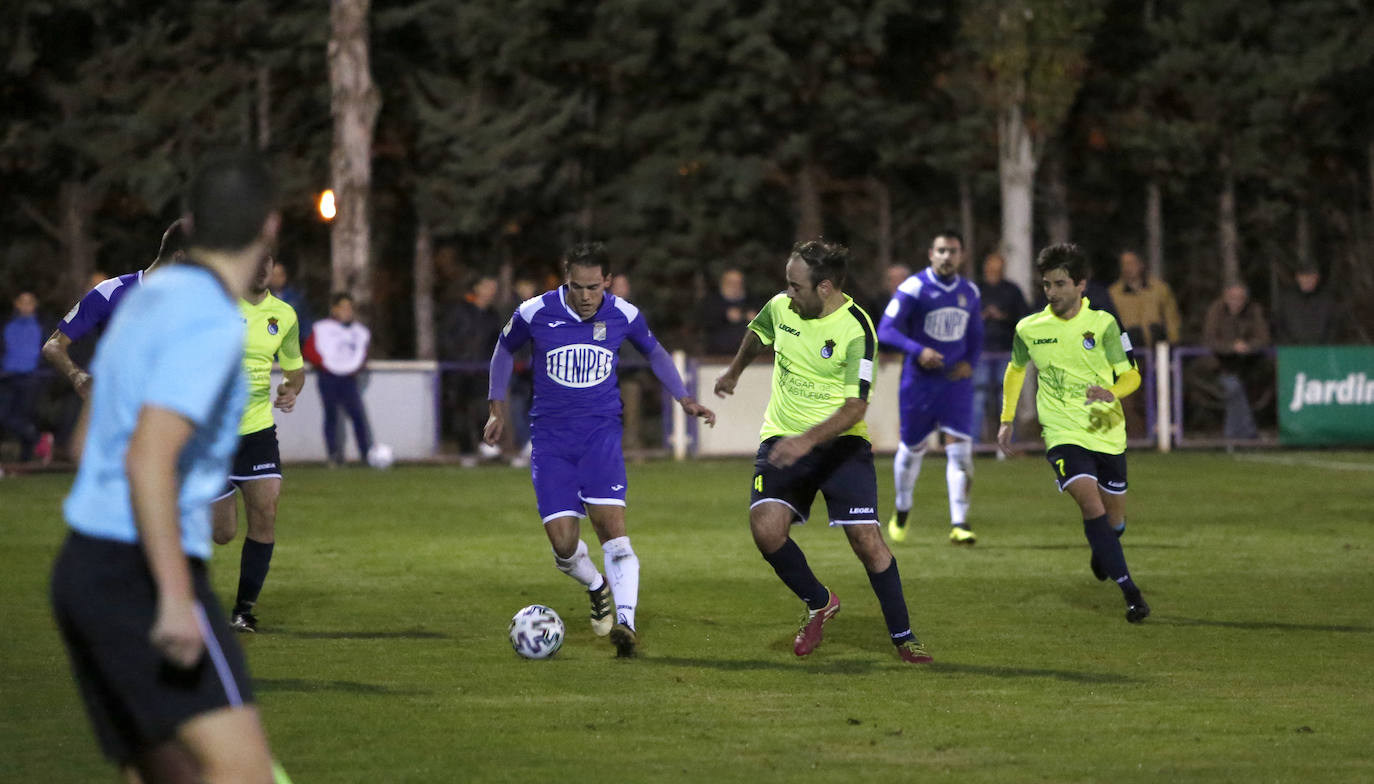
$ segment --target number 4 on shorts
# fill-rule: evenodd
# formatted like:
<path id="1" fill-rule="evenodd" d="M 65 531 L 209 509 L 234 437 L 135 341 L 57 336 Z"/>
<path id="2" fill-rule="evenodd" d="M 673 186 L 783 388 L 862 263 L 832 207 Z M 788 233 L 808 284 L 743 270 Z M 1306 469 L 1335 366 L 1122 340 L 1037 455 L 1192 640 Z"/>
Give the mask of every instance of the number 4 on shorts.
<path id="1" fill-rule="evenodd" d="M 754 488 L 756 492 L 763 493 L 763 478 L 762 474 L 757 474 L 754 479 Z"/>

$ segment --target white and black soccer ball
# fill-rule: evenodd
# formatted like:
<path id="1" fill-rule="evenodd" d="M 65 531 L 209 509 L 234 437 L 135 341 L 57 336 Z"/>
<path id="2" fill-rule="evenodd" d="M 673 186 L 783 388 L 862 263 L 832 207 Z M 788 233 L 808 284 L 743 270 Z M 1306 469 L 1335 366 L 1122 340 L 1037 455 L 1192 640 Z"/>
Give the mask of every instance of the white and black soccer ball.
<path id="1" fill-rule="evenodd" d="M 390 468 L 394 463 L 394 455 L 390 446 L 380 443 L 376 443 L 369 448 L 366 458 L 368 465 L 375 469 L 381 470 Z"/>
<path id="2" fill-rule="evenodd" d="M 515 614 L 510 623 L 508 631 L 511 645 L 518 655 L 529 659 L 543 659 L 551 657 L 561 648 L 565 631 L 564 622 L 552 608 L 536 604 L 525 607 Z"/>

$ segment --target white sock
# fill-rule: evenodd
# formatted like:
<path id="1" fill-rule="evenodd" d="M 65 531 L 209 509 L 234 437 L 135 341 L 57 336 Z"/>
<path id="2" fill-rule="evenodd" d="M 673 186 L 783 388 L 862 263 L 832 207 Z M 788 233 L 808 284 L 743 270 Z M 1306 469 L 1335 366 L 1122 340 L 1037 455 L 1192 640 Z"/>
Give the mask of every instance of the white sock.
<path id="1" fill-rule="evenodd" d="M 638 598 L 640 568 L 638 559 L 631 546 L 628 535 L 609 540 L 602 545 L 606 575 L 610 583 L 616 604 L 617 621 L 635 629 L 635 616 Z"/>
<path id="2" fill-rule="evenodd" d="M 899 511 L 909 511 L 913 504 L 914 486 L 919 475 L 923 458 L 926 452 L 926 441 L 922 440 L 916 447 L 911 447 L 900 441 L 894 463 L 895 508 Z"/>
<path id="3" fill-rule="evenodd" d="M 555 564 L 559 570 L 576 580 L 589 589 L 599 588 L 603 579 L 601 575 L 596 569 L 588 554 L 588 547 L 585 541 L 579 540 L 575 553 L 567 559 L 560 558 L 555 551 Z"/>
<path id="4" fill-rule="evenodd" d="M 969 490 L 973 473 L 972 453 L 971 442 L 967 440 L 956 440 L 946 445 L 947 463 L 946 474 L 951 521 L 952 526 L 966 523 L 969 506 Z"/>

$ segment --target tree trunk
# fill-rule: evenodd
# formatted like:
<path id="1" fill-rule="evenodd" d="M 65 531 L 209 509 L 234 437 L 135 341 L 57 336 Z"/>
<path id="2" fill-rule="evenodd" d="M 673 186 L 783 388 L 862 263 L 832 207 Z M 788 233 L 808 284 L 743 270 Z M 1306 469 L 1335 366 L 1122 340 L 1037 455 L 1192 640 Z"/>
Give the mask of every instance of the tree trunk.
<path id="1" fill-rule="evenodd" d="M 1035 291 L 1032 285 L 1033 251 L 1033 186 L 1037 162 L 1035 158 L 1030 131 L 1026 125 L 1020 103 L 1013 101 L 1000 111 L 998 127 L 999 133 L 999 174 L 1002 205 L 1002 252 L 1006 262 L 1006 277 L 1025 291 Z"/>
<path id="2" fill-rule="evenodd" d="M 1222 185 L 1219 197 L 1219 212 L 1218 216 L 1219 236 L 1219 249 L 1221 260 L 1223 285 L 1241 281 L 1239 266 L 1239 246 L 1237 223 L 1235 209 L 1235 187 L 1234 176 L 1228 155 L 1223 154 L 1220 160 L 1222 172 Z"/>
<path id="3" fill-rule="evenodd" d="M 877 256 L 875 262 L 876 272 L 881 276 L 893 262 L 892 210 L 890 189 L 879 177 L 873 176 L 868 178 L 868 186 L 873 198 L 877 221 Z"/>
<path id="4" fill-rule="evenodd" d="M 1311 247 L 1310 224 L 1310 213 L 1306 206 L 1297 206 L 1296 213 L 1295 242 L 1295 256 L 1298 269 L 1307 269 L 1313 266 Z"/>
<path id="5" fill-rule="evenodd" d="M 271 69 L 266 65 L 260 65 L 257 70 L 256 89 L 257 149 L 266 151 L 271 145 L 271 124 L 270 119 L 271 97 Z"/>
<path id="6" fill-rule="evenodd" d="M 815 164 L 809 161 L 802 164 L 794 180 L 794 196 L 796 204 L 797 220 L 796 236 L 798 240 L 808 240 L 820 237 L 823 233 L 823 220 L 821 210 L 821 199 Z"/>
<path id="7" fill-rule="evenodd" d="M 435 268 L 431 230 L 426 220 L 419 219 L 417 227 L 413 263 L 413 301 L 417 359 L 431 360 L 436 357 L 435 312 L 434 293 Z"/>
<path id="8" fill-rule="evenodd" d="M 1151 177 L 1147 183 L 1145 225 L 1146 249 L 1148 268 L 1155 275 L 1163 279 L 1166 273 L 1163 247 L 1162 190 L 1157 177 Z"/>
<path id="9" fill-rule="evenodd" d="M 1068 196 L 1062 160 L 1062 151 L 1056 151 L 1055 155 L 1050 156 L 1046 166 L 1047 234 L 1051 244 L 1072 242 L 1072 226 L 1067 204 Z"/>
<path id="10" fill-rule="evenodd" d="M 66 265 L 67 275 L 64 284 L 69 299 L 74 302 L 86 293 L 92 273 L 96 270 L 96 246 L 89 236 L 89 222 L 92 210 L 88 189 L 85 183 L 77 181 L 62 182 L 59 191 L 59 219 L 60 241 L 66 254 Z M 130 270 L 119 269 L 107 271 L 110 276 L 121 274 Z M 153 260 L 151 256 L 140 263 L 145 266 Z"/>
<path id="11" fill-rule="evenodd" d="M 1370 194 L 1370 215 L 1371 225 L 1374 226 L 1374 140 L 1370 140 L 1368 147 L 1368 169 Z"/>
<path id="12" fill-rule="evenodd" d="M 965 256 L 969 261 L 970 266 L 965 270 L 969 277 L 976 277 L 978 272 L 974 267 L 976 263 L 972 257 L 978 252 L 975 235 L 976 227 L 974 215 L 974 201 L 971 177 L 965 172 L 961 172 L 958 176 L 958 189 L 960 224 L 960 230 L 963 237 Z"/>
<path id="13" fill-rule="evenodd" d="M 352 292 L 360 308 L 368 314 L 372 299 L 370 268 L 370 226 L 369 205 L 372 144 L 376 118 L 380 108 L 380 96 L 370 74 L 368 42 L 368 16 L 370 0 L 331 0 L 331 36 L 327 49 L 331 88 L 331 112 L 334 118 L 334 138 L 331 156 L 331 176 L 337 212 L 331 227 L 331 246 L 332 290 Z"/>

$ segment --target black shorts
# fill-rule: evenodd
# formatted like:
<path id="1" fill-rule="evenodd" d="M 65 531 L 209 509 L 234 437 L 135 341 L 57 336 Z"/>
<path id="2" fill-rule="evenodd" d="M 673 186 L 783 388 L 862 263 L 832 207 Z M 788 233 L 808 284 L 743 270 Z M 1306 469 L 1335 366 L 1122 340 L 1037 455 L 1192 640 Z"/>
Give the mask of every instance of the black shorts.
<path id="1" fill-rule="evenodd" d="M 1082 476 L 1089 476 L 1095 479 L 1103 491 L 1112 494 L 1124 494 L 1127 490 L 1127 467 L 1125 453 L 1109 454 L 1090 450 L 1075 444 L 1062 444 L 1048 449 L 1046 458 L 1052 466 L 1059 489 L 1063 491 L 1069 482 Z"/>
<path id="2" fill-rule="evenodd" d="M 246 481 L 270 478 L 282 478 L 279 444 L 276 435 L 276 429 L 274 425 L 265 429 L 240 436 L 239 442 L 225 487 L 216 501 L 233 494 L 234 490 Z"/>
<path id="3" fill-rule="evenodd" d="M 140 546 L 70 532 L 55 562 L 50 597 L 76 682 L 103 753 L 116 763 L 127 763 L 137 754 L 174 737 L 177 728 L 191 718 L 210 711 L 254 702 L 244 655 L 212 591 L 204 562 L 190 558 L 192 579 L 206 651 L 197 667 L 186 671 L 168 664 L 148 639 L 156 615 L 156 588 Z"/>
<path id="4" fill-rule="evenodd" d="M 871 446 L 869 440 L 856 436 L 842 436 L 819 446 L 787 468 L 778 468 L 768 463 L 767 456 L 773 445 L 782 436 L 775 436 L 762 442 L 757 452 L 751 494 L 751 508 L 767 501 L 781 502 L 793 510 L 795 524 L 807 521 L 814 497 L 818 491 L 824 495 L 831 525 L 877 524 L 877 482 Z"/>

